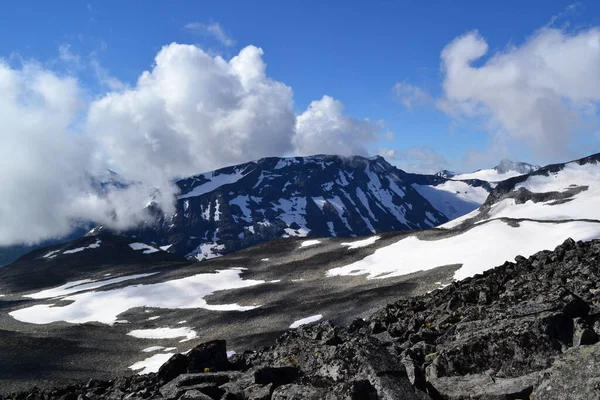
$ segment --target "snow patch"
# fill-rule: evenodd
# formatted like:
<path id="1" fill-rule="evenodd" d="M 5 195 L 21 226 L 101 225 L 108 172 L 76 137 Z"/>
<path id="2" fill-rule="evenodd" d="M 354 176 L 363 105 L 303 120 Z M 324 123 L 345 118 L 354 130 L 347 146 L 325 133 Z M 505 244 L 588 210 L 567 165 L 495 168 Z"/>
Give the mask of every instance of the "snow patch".
<path id="1" fill-rule="evenodd" d="M 127 333 L 127 335 L 138 338 L 145 339 L 165 339 L 184 338 L 185 341 L 193 339 L 197 337 L 197 333 L 192 329 L 188 327 L 174 328 L 166 327 L 161 328 L 149 329 L 143 329 L 133 330 Z"/>
<path id="2" fill-rule="evenodd" d="M 529 221 L 519 222 L 520 227 L 512 227 L 500 219 L 479 225 L 461 234 L 437 240 L 421 240 L 414 236 L 406 237 L 391 245 L 377 249 L 374 253 L 361 260 L 346 266 L 330 269 L 326 276 L 367 275 L 367 279 L 395 277 L 446 265 L 459 264 L 462 266 L 455 273 L 455 279 L 459 280 L 483 272 L 519 255 L 526 257 L 544 249 L 553 249 L 569 237 L 575 240 L 589 240 L 600 237 L 600 223 L 585 222 L 545 223 Z"/>
<path id="3" fill-rule="evenodd" d="M 341 243 L 340 245 L 345 246 L 347 246 L 349 250 L 360 248 L 372 245 L 373 244 L 378 240 L 381 238 L 378 236 L 374 236 L 366 239 L 350 242 Z"/>
<path id="4" fill-rule="evenodd" d="M 144 274 L 138 274 L 125 276 L 99 281 L 88 279 L 70 282 L 61 286 L 22 296 L 25 297 L 35 299 L 41 299 L 56 298 L 79 292 L 87 291 L 99 288 L 105 286 L 131 280 L 143 278 L 157 274 L 158 273 L 148 273 Z"/>
<path id="5" fill-rule="evenodd" d="M 306 324 L 309 324 L 318 321 L 322 319 L 322 315 L 315 315 L 313 316 L 307 317 L 293 322 L 289 327 L 290 329 L 294 329 Z"/>
<path id="6" fill-rule="evenodd" d="M 150 346 L 152 347 L 148 347 L 142 350 L 142 352 L 153 352 L 158 351 L 164 349 L 164 347 L 162 346 Z"/>
<path id="7" fill-rule="evenodd" d="M 63 254 L 72 254 L 77 253 L 83 251 L 87 249 L 94 249 L 100 247 L 101 241 L 100 239 L 97 239 L 95 243 L 89 245 L 84 247 L 80 247 L 75 249 L 64 251 Z M 50 255 L 49 259 L 51 257 Z"/>
<path id="8" fill-rule="evenodd" d="M 179 196 L 179 200 L 194 197 L 200 196 L 204 194 L 212 191 L 220 187 L 225 185 L 234 183 L 238 181 L 245 176 L 242 171 L 236 171 L 232 174 L 220 174 L 215 176 L 213 172 L 209 181 L 193 188 L 190 192 Z M 208 178 L 206 173 L 203 177 Z"/>
<path id="9" fill-rule="evenodd" d="M 301 243 L 300 247 L 307 247 L 312 246 L 318 244 L 322 243 L 321 242 L 320 240 L 306 240 Z"/>
<path id="10" fill-rule="evenodd" d="M 160 250 L 144 243 L 138 243 L 132 243 L 128 245 L 135 251 L 143 250 L 143 254 L 151 254 L 160 251 Z"/>
<path id="11" fill-rule="evenodd" d="M 215 273 L 204 273 L 182 278 L 158 283 L 134 285 L 105 291 L 92 291 L 81 293 L 62 298 L 70 304 L 40 304 L 15 310 L 9 314 L 14 318 L 22 322 L 37 324 L 45 324 L 60 321 L 75 323 L 98 322 L 111 325 L 117 320 L 117 316 L 132 308 L 139 307 L 165 308 L 172 309 L 189 309 L 200 308 L 215 311 L 245 311 L 253 309 L 259 306 L 241 306 L 235 303 L 218 305 L 207 304 L 204 298 L 216 291 L 236 289 L 250 287 L 265 283 L 261 280 L 245 280 L 240 277 L 242 269 L 219 270 Z"/>
<path id="12" fill-rule="evenodd" d="M 142 375 L 152 373 L 156 373 L 164 363 L 168 361 L 175 353 L 159 353 L 152 356 L 141 361 L 139 361 L 128 367 L 133 371 L 142 370 L 137 372 L 138 374 Z"/>

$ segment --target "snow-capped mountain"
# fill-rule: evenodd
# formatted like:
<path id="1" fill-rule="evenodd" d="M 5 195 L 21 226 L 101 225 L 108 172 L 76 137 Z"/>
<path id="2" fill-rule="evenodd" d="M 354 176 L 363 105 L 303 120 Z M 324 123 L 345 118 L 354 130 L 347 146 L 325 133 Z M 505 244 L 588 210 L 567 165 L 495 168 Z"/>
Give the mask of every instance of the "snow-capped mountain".
<path id="1" fill-rule="evenodd" d="M 452 178 L 457 174 L 453 171 L 446 170 L 442 170 L 434 174 L 437 176 L 450 179 Z"/>
<path id="2" fill-rule="evenodd" d="M 288 236 L 307 237 L 351 237 L 390 231 L 401 231 L 431 228 L 477 208 L 487 196 L 487 188 L 484 182 L 451 182 L 447 179 L 428 175 L 409 174 L 392 166 L 381 157 L 366 158 L 357 156 L 347 158 L 327 155 L 309 157 L 267 158 L 198 175 L 176 182 L 181 189 L 175 215 L 159 217 L 157 222 L 125 233 L 129 236 L 166 248 L 171 252 L 201 260 L 225 254 L 269 240 Z"/>
<path id="3" fill-rule="evenodd" d="M 483 221 L 506 218 L 517 219 L 526 219 L 546 221 L 564 221 L 589 220 L 600 221 L 600 209 L 597 202 L 600 197 L 600 153 L 570 162 L 550 165 L 536 170 L 532 173 L 511 178 L 497 184 L 486 200 L 479 209 L 447 223 L 442 227 L 469 226 Z"/>
<path id="4" fill-rule="evenodd" d="M 261 345 L 287 328 L 294 328 L 304 322 L 331 319 L 339 323 L 346 323 L 395 298 L 427 292 L 461 279 L 481 274 L 518 256 L 527 257 L 542 250 L 551 250 L 569 238 L 586 241 L 600 238 L 600 214 L 595 201 L 600 193 L 600 153 L 577 161 L 544 167 L 530 174 L 509 179 L 498 184 L 481 207 L 462 218 L 432 229 L 403 232 L 390 232 L 354 239 L 334 237 L 312 239 L 292 237 L 262 243 L 231 255 L 197 264 L 138 239 L 124 238 L 103 233 L 33 252 L 0 270 L 0 316 L 9 332 L 29 339 L 37 334 L 36 325 L 41 325 L 46 339 L 36 339 L 35 346 L 51 351 L 57 338 L 77 338 L 76 345 L 69 340 L 64 341 L 62 357 L 85 370 L 90 369 L 103 376 L 118 368 L 122 371 L 128 368 L 145 373 L 154 371 L 175 352 L 188 351 L 195 343 L 221 338 L 229 339 L 233 349 L 240 350 Z M 190 184 L 179 202 L 199 197 L 202 210 L 212 201 L 208 215 L 214 217 L 218 210 L 224 218 L 227 208 L 215 207 L 216 199 L 222 205 L 240 195 L 236 188 L 246 173 L 255 173 L 264 182 L 272 182 L 273 168 L 259 168 L 259 162 L 247 170 L 226 169 L 227 173 L 202 175 L 201 184 Z M 441 177 L 410 174 L 396 169 L 397 187 L 426 186 L 434 187 L 459 183 Z M 368 172 L 361 178 L 358 171 L 372 171 L 381 159 L 353 159 L 360 167 L 354 178 L 368 180 Z M 46 365 L 55 376 L 72 378 L 72 372 L 52 369 L 53 359 L 37 359 L 26 362 Z M 321 157 L 309 161 L 319 168 L 306 168 L 306 174 L 327 173 L 327 163 Z M 214 196 L 196 195 L 219 177 L 229 183 L 218 187 L 213 183 Z M 286 167 L 292 159 L 268 161 Z M 27 354 L 7 340 L 12 350 Z M 474 188 L 483 188 L 487 183 L 479 181 Z M 13 363 L 11 356 L 4 356 L 7 364 Z M 322 180 L 314 178 L 311 182 L 323 185 Z M 84 350 L 78 354 L 70 347 Z"/>
<path id="5" fill-rule="evenodd" d="M 476 179 L 491 182 L 498 182 L 517 176 L 528 174 L 535 171 L 541 167 L 523 162 L 515 162 L 508 159 L 502 159 L 498 165 L 490 169 L 481 169 L 472 173 L 459 174 L 455 174 L 450 178 L 457 180 L 465 180 Z"/>

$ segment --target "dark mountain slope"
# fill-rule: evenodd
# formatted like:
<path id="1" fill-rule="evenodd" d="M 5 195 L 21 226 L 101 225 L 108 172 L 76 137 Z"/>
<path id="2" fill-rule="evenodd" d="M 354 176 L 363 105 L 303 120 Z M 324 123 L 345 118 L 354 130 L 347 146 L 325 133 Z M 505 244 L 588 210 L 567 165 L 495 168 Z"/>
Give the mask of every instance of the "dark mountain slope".
<path id="1" fill-rule="evenodd" d="M 380 232 L 431 228 L 449 220 L 412 187 L 412 180 L 380 157 L 375 158 L 323 156 L 280 158 L 267 158 L 184 179 L 177 183 L 181 190 L 175 215 L 158 218 L 158 223 L 126 232 L 128 236 L 161 246 L 170 245 L 168 252 L 204 259 L 228 253 L 266 241 L 286 236 L 335 237 L 360 236 Z"/>

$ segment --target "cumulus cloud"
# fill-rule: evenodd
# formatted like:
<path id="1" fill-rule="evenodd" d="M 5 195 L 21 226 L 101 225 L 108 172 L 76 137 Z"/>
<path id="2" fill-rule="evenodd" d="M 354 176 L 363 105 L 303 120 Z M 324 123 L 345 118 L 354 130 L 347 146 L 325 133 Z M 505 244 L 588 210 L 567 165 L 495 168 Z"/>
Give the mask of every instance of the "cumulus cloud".
<path id="1" fill-rule="evenodd" d="M 185 25 L 184 28 L 189 31 L 198 34 L 207 35 L 212 37 L 225 46 L 230 47 L 235 45 L 235 40 L 228 35 L 220 24 L 216 22 L 212 22 L 207 24 L 198 22 L 192 22 Z"/>
<path id="2" fill-rule="evenodd" d="M 433 100 L 429 93 L 425 90 L 417 86 L 415 86 L 405 82 L 397 82 L 393 88 L 393 92 L 394 96 L 398 99 L 403 106 L 409 110 L 412 110 L 414 106 L 424 105 L 429 103 Z"/>
<path id="3" fill-rule="evenodd" d="M 353 118 L 343 114 L 344 108 L 342 103 L 329 96 L 324 96 L 321 100 L 312 101 L 307 110 L 297 117 L 296 126 L 296 134 L 293 141 L 295 148 L 295 153 L 299 155 L 321 154 L 358 155 L 364 155 L 368 153 L 365 147 L 368 143 L 376 140 L 376 136 L 381 130 L 381 125 L 367 119 L 361 120 Z"/>
<path id="4" fill-rule="evenodd" d="M 49 238 L 65 235 L 81 222 L 92 220 L 112 226 L 119 227 L 144 219 L 144 204 L 140 204 L 139 185 L 134 185 L 129 189 L 118 193 L 110 190 L 102 197 L 91 187 L 88 171 L 94 171 L 96 162 L 93 146 L 87 138 L 73 130 L 82 109 L 81 90 L 76 78 L 59 76 L 34 63 L 28 63 L 19 68 L 13 68 L 0 59 L 0 119 L 2 123 L 0 134 L 0 217 L 0 244 L 30 243 Z"/>
<path id="5" fill-rule="evenodd" d="M 112 92 L 91 104 L 88 116 L 88 132 L 98 140 L 102 149 L 115 169 L 126 172 L 131 179 L 159 184 L 172 179 L 275 154 L 283 154 L 291 150 L 295 119 L 293 108 L 292 90 L 288 86 L 267 77 L 261 49 L 253 46 L 246 47 L 228 62 L 220 57 L 211 57 L 197 46 L 173 44 L 164 47 L 156 56 L 154 69 L 142 73 L 135 87 L 117 92 Z"/>
<path id="6" fill-rule="evenodd" d="M 487 42 L 478 32 L 470 32 L 457 38 L 443 49 L 441 56 L 442 60 L 444 97 L 438 102 L 439 108 L 454 117 L 480 120 L 492 131 L 527 145 L 540 157 L 553 158 L 569 156 L 569 146 L 574 134 L 587 126 L 595 126 L 595 110 L 600 97 L 600 29 L 594 28 L 570 34 L 563 30 L 546 28 L 537 31 L 520 46 L 512 46 L 481 61 L 489 49 Z"/>
<path id="7" fill-rule="evenodd" d="M 433 174 L 449 167 L 449 163 L 443 156 L 430 146 L 418 146 L 403 150 L 385 148 L 380 148 L 377 153 L 402 169 L 409 172 L 427 174 Z"/>
<path id="8" fill-rule="evenodd" d="M 342 103 L 328 96 L 312 103 L 305 112 L 297 116 L 293 110 L 293 93 L 290 87 L 267 76 L 262 50 L 251 45 L 229 60 L 208 54 L 198 47 L 173 43 L 160 49 L 151 69 L 142 73 L 135 84 L 127 85 L 111 78 L 94 57 L 83 59 L 63 45 L 59 52 L 63 62 L 80 64 L 81 68 L 67 70 L 69 74 L 90 71 L 109 92 L 89 102 L 89 94 L 76 77 L 57 73 L 33 62 L 24 62 L 16 68 L 0 60 L 0 119 L 4 126 L 0 133 L 0 245 L 35 242 L 66 235 L 75 227 L 88 223 L 102 224 L 117 229 L 125 229 L 151 218 L 146 207 L 151 201 L 165 213 L 172 213 L 177 190 L 173 182 L 178 178 L 264 157 L 292 154 L 332 153 L 345 155 L 366 153 L 365 145 L 375 139 L 381 124 L 344 115 Z M 117 171 L 130 182 L 128 188 L 109 187 L 99 191 L 97 181 L 90 177 L 105 172 L 107 168 Z"/>

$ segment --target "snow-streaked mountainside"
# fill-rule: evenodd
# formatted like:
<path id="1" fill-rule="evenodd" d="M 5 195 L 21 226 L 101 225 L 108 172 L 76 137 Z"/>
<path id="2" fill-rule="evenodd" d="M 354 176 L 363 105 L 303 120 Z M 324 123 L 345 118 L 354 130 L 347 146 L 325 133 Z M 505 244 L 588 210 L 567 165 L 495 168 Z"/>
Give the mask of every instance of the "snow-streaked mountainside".
<path id="1" fill-rule="evenodd" d="M 484 221 L 503 218 L 540 220 L 545 221 L 562 221 L 585 220 L 600 221 L 600 209 L 597 202 L 600 197 L 600 153 L 570 162 L 550 165 L 539 169 L 529 174 L 515 177 L 499 183 L 479 209 L 441 226 L 445 228 L 450 228 L 458 226 L 470 226 Z"/>
<path id="2" fill-rule="evenodd" d="M 168 251 L 200 260 L 212 258 L 273 239 L 285 237 L 351 237 L 389 231 L 401 231 L 431 228 L 475 209 L 486 199 L 488 187 L 483 181 L 455 182 L 442 177 L 406 173 L 392 166 L 381 157 L 366 158 L 357 156 L 347 158 L 327 155 L 309 157 L 267 158 L 198 175 L 178 181 L 181 192 L 177 201 L 175 215 L 159 216 L 157 222 L 126 232 L 126 235 L 161 247 L 169 246 Z"/>
<path id="3" fill-rule="evenodd" d="M 490 169 L 482 169 L 472 173 L 456 174 L 445 170 L 438 173 L 444 176 L 449 173 L 451 176 L 445 176 L 456 180 L 465 180 L 476 179 L 491 182 L 498 182 L 517 176 L 528 174 L 535 171 L 541 167 L 523 162 L 514 162 L 508 159 L 503 159 L 498 165 Z"/>
<path id="4" fill-rule="evenodd" d="M 78 367 L 67 371 L 53 367 L 54 357 L 19 360 L 19 365 L 42 365 L 54 379 L 71 379 L 80 371 L 93 370 L 99 377 L 132 369 L 141 373 L 155 372 L 171 353 L 186 351 L 196 344 L 215 339 L 227 339 L 234 350 L 239 352 L 268 342 L 284 330 L 312 320 L 328 319 L 344 324 L 398 298 L 432 291 L 454 281 L 480 274 L 518 256 L 527 257 L 541 250 L 551 250 L 569 238 L 586 241 L 600 238 L 600 219 L 595 200 L 600 193 L 600 158 L 599 154 L 568 163 L 553 165 L 498 183 L 481 207 L 466 216 L 436 228 L 406 232 L 389 232 L 357 238 L 326 237 L 310 238 L 291 237 L 267 242 L 221 257 L 196 263 L 166 251 L 166 246 L 103 233 L 32 252 L 0 270 L 0 345 L 4 341 L 8 355 L 0 355 L 0 363 L 14 367 L 13 354 L 27 355 L 31 348 L 20 343 L 35 343 L 36 348 L 51 350 L 56 348 L 54 341 L 61 337 L 61 358 Z M 273 172 L 291 165 L 293 159 L 277 159 L 269 169 L 249 165 L 243 170 L 230 169 L 220 178 L 228 183 L 203 194 L 203 187 L 225 173 L 196 178 L 202 183 L 189 182 L 180 202 L 199 200 L 198 209 L 214 219 L 217 213 L 221 222 L 231 212 L 223 205 L 240 196 L 243 180 L 247 174 L 254 173 L 265 182 L 274 182 Z M 435 176 L 410 174 L 396 169 L 394 180 L 399 190 L 421 196 L 413 186 L 454 188 L 455 184 L 467 184 Z M 372 182 L 373 164 L 384 167 L 380 159 L 354 159 L 361 167 L 354 170 L 354 178 L 366 187 Z M 322 166 L 314 159 L 319 168 L 306 168 L 304 181 L 324 185 L 317 171 L 327 179 L 327 165 Z M 486 187 L 486 182 L 471 182 L 471 190 Z M 348 192 L 350 185 L 340 180 L 339 187 Z M 229 209 L 244 212 L 238 201 Z M 330 196 L 346 196 L 332 187 Z M 6 339 L 15 335 L 25 339 L 16 342 Z M 34 339 L 40 330 L 44 332 L 44 339 Z M 313 200 L 314 208 L 321 213 L 321 207 Z"/>

